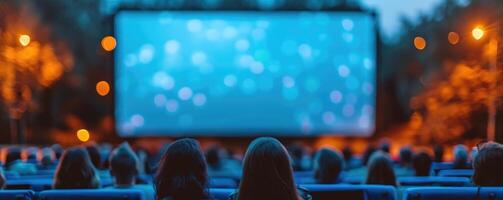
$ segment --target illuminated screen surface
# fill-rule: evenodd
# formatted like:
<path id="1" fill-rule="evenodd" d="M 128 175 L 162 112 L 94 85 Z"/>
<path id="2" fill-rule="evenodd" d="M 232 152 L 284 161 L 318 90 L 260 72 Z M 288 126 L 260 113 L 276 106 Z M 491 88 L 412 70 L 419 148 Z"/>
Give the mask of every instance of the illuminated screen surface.
<path id="1" fill-rule="evenodd" d="M 121 11 L 115 17 L 115 34 L 118 42 L 115 51 L 115 114 L 117 131 L 122 136 L 166 135 L 171 136 L 244 136 L 265 134 L 279 136 L 299 136 L 329 134 L 367 136 L 374 132 L 376 85 L 376 43 L 374 18 L 367 13 L 351 12 L 308 12 L 286 11 L 271 12 L 247 11 Z"/>

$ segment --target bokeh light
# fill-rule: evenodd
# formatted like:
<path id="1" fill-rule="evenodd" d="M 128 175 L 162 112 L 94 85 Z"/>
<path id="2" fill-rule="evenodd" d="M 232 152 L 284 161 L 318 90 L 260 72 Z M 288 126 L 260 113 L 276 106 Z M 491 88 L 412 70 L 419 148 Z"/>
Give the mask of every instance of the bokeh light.
<path id="1" fill-rule="evenodd" d="M 459 34 L 455 32 L 449 32 L 448 35 L 448 40 L 450 44 L 455 45 L 458 43 L 459 43 L 459 38 L 460 40 Z"/>
<path id="2" fill-rule="evenodd" d="M 105 95 L 109 94 L 110 90 L 110 86 L 108 82 L 106 81 L 99 81 L 96 85 L 96 92 L 101 96 L 107 96 Z"/>
<path id="3" fill-rule="evenodd" d="M 107 36 L 105 37 L 101 40 L 101 44 L 104 50 L 107 51 L 111 51 L 115 49 L 117 42 L 116 44 L 116 39 L 112 36 Z"/>
<path id="4" fill-rule="evenodd" d="M 76 134 L 77 134 L 77 137 L 79 141 L 83 142 L 87 142 L 89 140 L 90 136 L 90 134 L 88 130 L 84 129 L 79 129 Z"/>
<path id="5" fill-rule="evenodd" d="M 421 50 L 425 49 L 426 45 L 426 40 L 422 37 L 418 36 L 414 38 L 414 45 L 416 49 Z"/>
<path id="6" fill-rule="evenodd" d="M 479 40 L 483 37 L 485 33 L 483 29 L 481 27 L 477 27 L 472 30 L 472 35 L 474 39 Z"/>
<path id="7" fill-rule="evenodd" d="M 28 35 L 22 34 L 24 35 L 20 35 L 18 39 L 20 44 L 23 46 L 28 46 L 31 40 L 30 36 Z"/>

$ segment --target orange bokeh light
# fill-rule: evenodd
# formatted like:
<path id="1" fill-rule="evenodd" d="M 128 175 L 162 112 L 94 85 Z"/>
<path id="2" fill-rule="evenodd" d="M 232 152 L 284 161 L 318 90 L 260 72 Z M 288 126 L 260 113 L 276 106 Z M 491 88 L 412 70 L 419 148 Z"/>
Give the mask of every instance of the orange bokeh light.
<path id="1" fill-rule="evenodd" d="M 104 37 L 101 41 L 101 44 L 104 50 L 107 51 L 111 51 L 115 49 L 116 45 L 117 45 L 116 40 L 113 36 L 108 36 Z"/>
<path id="2" fill-rule="evenodd" d="M 460 40 L 459 34 L 455 32 L 449 32 L 448 35 L 448 40 L 450 44 L 455 45 L 458 43 L 459 43 L 459 38 Z"/>
<path id="3" fill-rule="evenodd" d="M 77 139 L 78 137 L 79 141 L 83 142 L 87 142 L 89 139 L 90 138 L 90 134 L 88 130 L 84 129 L 79 129 L 76 134 L 77 134 Z"/>
<path id="4" fill-rule="evenodd" d="M 417 36 L 416 38 L 415 36 L 413 43 L 414 41 L 414 45 L 416 49 L 421 50 L 425 49 L 426 47 L 426 41 L 423 37 Z"/>
<path id="5" fill-rule="evenodd" d="M 472 30 L 472 36 L 475 38 L 473 39 L 479 40 L 484 36 L 485 32 L 481 27 L 477 27 Z"/>
<path id="6" fill-rule="evenodd" d="M 108 82 L 106 81 L 99 81 L 96 85 L 96 92 L 101 96 L 105 96 L 109 94 L 110 90 L 110 86 Z"/>
<path id="7" fill-rule="evenodd" d="M 28 46 L 31 40 L 30 36 L 28 35 L 22 34 L 24 35 L 20 35 L 18 39 L 20 44 L 23 46 Z"/>

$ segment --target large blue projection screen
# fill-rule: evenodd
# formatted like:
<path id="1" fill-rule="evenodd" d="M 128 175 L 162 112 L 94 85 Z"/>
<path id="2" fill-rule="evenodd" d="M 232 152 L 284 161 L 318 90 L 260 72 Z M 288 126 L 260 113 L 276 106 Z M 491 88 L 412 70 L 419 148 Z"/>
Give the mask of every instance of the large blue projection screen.
<path id="1" fill-rule="evenodd" d="M 329 134 L 368 136 L 374 131 L 376 86 L 376 44 L 374 19 L 370 14 L 351 12 L 324 12 L 186 11 L 147 12 L 135 11 L 122 11 L 116 15 L 115 27 L 117 42 L 115 66 L 115 114 L 117 131 L 122 136 L 168 135 L 173 136 L 245 136 L 265 134 L 279 136 L 301 136 Z"/>

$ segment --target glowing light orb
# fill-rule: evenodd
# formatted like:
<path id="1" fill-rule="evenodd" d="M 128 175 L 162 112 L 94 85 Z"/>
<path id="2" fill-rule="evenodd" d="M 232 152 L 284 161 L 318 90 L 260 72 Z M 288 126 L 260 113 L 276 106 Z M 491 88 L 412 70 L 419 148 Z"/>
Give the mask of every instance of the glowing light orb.
<path id="1" fill-rule="evenodd" d="M 414 38 L 414 45 L 416 49 L 421 50 L 422 50 L 426 48 L 426 40 L 422 37 L 418 36 Z"/>
<path id="2" fill-rule="evenodd" d="M 106 81 L 99 81 L 96 85 L 96 92 L 101 96 L 105 96 L 109 94 L 110 90 L 110 86 L 108 82 Z"/>
<path id="3" fill-rule="evenodd" d="M 472 35 L 474 39 L 479 40 L 484 36 L 485 32 L 481 27 L 477 27 L 472 30 Z"/>
<path id="4" fill-rule="evenodd" d="M 114 50 L 117 44 L 116 39 L 112 36 L 105 36 L 101 41 L 102 48 L 106 51 L 110 51 Z"/>
<path id="5" fill-rule="evenodd" d="M 20 35 L 18 39 L 20 44 L 23 46 L 28 46 L 31 40 L 30 36 L 28 35 L 22 34 L 24 35 Z"/>
<path id="6" fill-rule="evenodd" d="M 90 136 L 90 134 L 88 130 L 84 129 L 80 129 L 76 132 L 78 140 L 82 142 L 87 142 L 89 140 Z"/>

